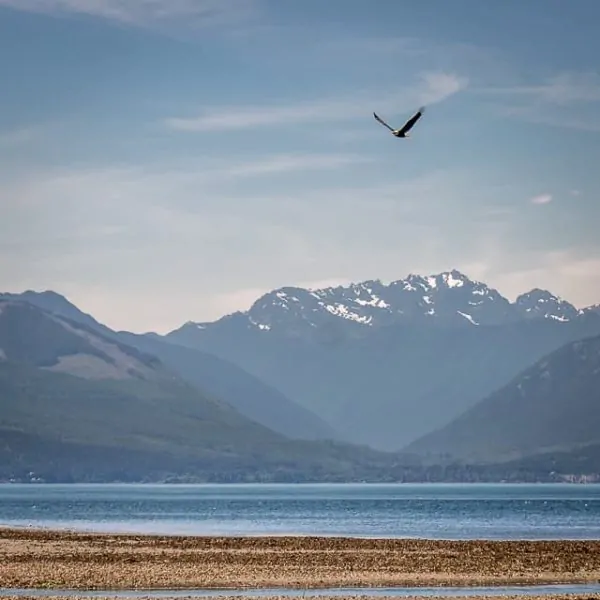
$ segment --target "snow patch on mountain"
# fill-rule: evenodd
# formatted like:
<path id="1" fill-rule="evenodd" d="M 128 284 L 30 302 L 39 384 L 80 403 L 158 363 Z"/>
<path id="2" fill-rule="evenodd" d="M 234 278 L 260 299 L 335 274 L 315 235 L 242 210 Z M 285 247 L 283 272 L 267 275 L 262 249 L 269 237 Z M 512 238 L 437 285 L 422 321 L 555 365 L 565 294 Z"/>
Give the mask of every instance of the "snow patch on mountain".
<path id="1" fill-rule="evenodd" d="M 463 317 L 468 321 L 475 325 L 477 325 L 479 324 L 475 321 L 471 315 L 459 311 L 456 312 Z"/>
<path id="2" fill-rule="evenodd" d="M 449 288 L 457 287 L 461 287 L 465 284 L 464 280 L 460 278 L 456 278 L 452 272 L 446 273 L 441 275 L 444 282 Z"/>
<path id="3" fill-rule="evenodd" d="M 372 319 L 372 317 L 362 316 L 348 309 L 348 307 L 340 303 L 333 305 L 325 305 L 325 309 L 330 313 L 337 316 L 350 320 L 365 324 L 369 323 Z"/>

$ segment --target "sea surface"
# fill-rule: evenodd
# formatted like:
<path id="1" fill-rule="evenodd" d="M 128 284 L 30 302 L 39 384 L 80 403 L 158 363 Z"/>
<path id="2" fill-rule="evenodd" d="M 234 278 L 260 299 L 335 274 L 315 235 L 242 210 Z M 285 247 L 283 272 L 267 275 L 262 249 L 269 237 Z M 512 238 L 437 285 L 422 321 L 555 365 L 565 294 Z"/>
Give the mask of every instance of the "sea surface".
<path id="1" fill-rule="evenodd" d="M 57 528 L 86 531 L 179 535 L 311 535 L 456 539 L 600 539 L 600 484 L 239 484 L 173 485 L 138 484 L 5 484 L 0 486 L 0 526 Z"/>

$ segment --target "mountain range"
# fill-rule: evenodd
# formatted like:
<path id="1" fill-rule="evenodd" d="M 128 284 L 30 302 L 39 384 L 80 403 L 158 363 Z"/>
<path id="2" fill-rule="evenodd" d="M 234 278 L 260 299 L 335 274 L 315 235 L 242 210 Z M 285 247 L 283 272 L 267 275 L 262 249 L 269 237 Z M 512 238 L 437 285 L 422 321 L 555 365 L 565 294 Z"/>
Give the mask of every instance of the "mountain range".
<path id="1" fill-rule="evenodd" d="M 510 301 L 484 283 L 473 281 L 457 270 L 427 276 L 412 275 L 386 285 L 375 280 L 327 289 L 280 288 L 260 297 L 246 312 L 237 312 L 210 323 L 188 322 L 165 336 L 167 340 L 192 348 L 207 351 L 234 363 L 283 392 L 290 399 L 306 407 L 336 428 L 340 439 L 362 443 L 384 451 L 396 451 L 454 419 L 548 353 L 569 342 L 600 331 L 600 314 L 593 308 L 580 310 L 547 290 L 534 289 Z"/>
<path id="2" fill-rule="evenodd" d="M 464 464 L 472 477 L 535 477 L 561 466 L 595 465 L 600 457 L 600 435 L 595 434 L 600 405 L 596 363 L 581 356 L 594 356 L 600 339 L 600 306 L 578 308 L 546 290 L 534 289 L 510 301 L 494 289 L 455 270 L 427 276 L 412 275 L 388 284 L 375 280 L 316 290 L 286 286 L 263 295 L 247 310 L 229 314 L 213 322 L 188 322 L 166 335 L 113 331 L 54 291 L 0 294 L 0 431 L 5 459 L 22 470 L 46 467 L 36 462 L 42 451 L 66 466 L 62 477 L 80 477 L 86 467 L 74 457 L 91 456 L 97 478 L 110 477 L 120 446 L 127 449 L 128 460 L 121 477 L 163 477 L 170 473 L 201 473 L 200 478 L 299 479 L 325 480 L 465 477 Z M 125 409 L 124 418 L 115 428 L 111 423 Z"/>
<path id="3" fill-rule="evenodd" d="M 375 328 L 410 322 L 444 322 L 450 324 L 459 324 L 464 321 L 476 325 L 496 325 L 536 318 L 546 318 L 562 321 L 568 321 L 586 312 L 559 298 L 548 291 L 536 288 L 519 296 L 512 302 L 484 283 L 472 280 L 457 270 L 422 277 L 411 273 L 407 278 L 385 284 L 378 280 L 366 281 L 350 285 L 311 290 L 294 287 L 283 287 L 262 296 L 245 312 L 238 312 L 211 323 L 199 323 L 189 322 L 171 335 L 181 337 L 181 333 L 194 328 L 202 330 L 220 326 L 226 321 L 234 319 L 247 323 L 248 327 L 264 331 L 274 331 L 296 336 L 319 336 L 323 329 L 345 327 L 347 336 L 367 328 Z"/>

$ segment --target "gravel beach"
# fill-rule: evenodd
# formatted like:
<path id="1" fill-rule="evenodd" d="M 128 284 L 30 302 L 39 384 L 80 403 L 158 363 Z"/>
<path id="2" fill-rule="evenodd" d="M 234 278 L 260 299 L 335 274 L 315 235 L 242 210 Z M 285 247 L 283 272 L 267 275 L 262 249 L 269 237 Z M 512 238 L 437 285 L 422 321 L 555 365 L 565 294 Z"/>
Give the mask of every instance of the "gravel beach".
<path id="1" fill-rule="evenodd" d="M 224 588 L 273 587 L 306 588 L 350 586 L 496 585 L 589 582 L 600 582 L 600 541 L 460 541 L 307 537 L 195 537 L 81 533 L 73 532 L 0 528 L 0 587 L 27 588 L 32 587 L 85 589 Z"/>

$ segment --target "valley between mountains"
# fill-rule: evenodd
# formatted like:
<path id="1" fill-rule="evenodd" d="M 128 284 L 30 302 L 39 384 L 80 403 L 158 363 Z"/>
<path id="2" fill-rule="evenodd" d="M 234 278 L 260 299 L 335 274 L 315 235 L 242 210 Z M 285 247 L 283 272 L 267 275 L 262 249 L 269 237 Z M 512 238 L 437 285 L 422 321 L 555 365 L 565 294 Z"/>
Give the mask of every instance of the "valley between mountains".
<path id="1" fill-rule="evenodd" d="M 40 478 L 47 481 L 258 481 L 551 480 L 577 475 L 598 476 L 600 463 L 600 306 L 579 308 L 545 290 L 533 289 L 510 301 L 485 284 L 454 270 L 429 276 L 414 275 L 386 284 L 377 280 L 318 290 L 284 287 L 258 298 L 247 311 L 233 313 L 213 322 L 188 322 L 166 335 L 111 330 L 55 291 L 0 294 L 0 479 Z"/>

